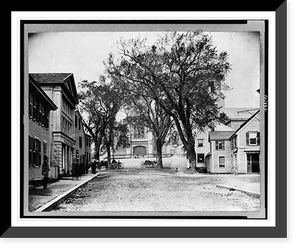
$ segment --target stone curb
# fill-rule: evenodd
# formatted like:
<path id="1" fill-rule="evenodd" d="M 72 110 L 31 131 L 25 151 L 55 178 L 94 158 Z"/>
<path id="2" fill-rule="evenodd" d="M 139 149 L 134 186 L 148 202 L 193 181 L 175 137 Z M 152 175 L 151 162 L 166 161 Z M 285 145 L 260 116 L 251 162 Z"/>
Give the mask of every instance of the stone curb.
<path id="1" fill-rule="evenodd" d="M 260 193 L 258 193 L 242 189 L 234 187 L 227 186 L 223 185 L 218 185 L 220 184 L 216 185 L 217 187 L 229 189 L 239 191 L 251 196 L 258 198 L 260 198 Z"/>
<path id="2" fill-rule="evenodd" d="M 48 202 L 44 205 L 35 210 L 34 212 L 42 212 L 53 209 L 57 204 L 58 204 L 64 199 L 70 195 L 85 184 L 93 179 L 99 175 L 99 173 L 95 175 L 90 177 L 90 178 L 77 185 L 73 187 L 69 190 L 56 197 L 50 201 Z"/>

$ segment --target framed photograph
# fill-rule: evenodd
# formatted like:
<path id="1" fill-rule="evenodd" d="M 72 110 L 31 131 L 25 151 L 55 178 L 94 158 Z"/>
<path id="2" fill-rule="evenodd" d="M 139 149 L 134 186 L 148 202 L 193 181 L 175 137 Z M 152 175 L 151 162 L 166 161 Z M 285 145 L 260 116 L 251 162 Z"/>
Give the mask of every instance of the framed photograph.
<path id="1" fill-rule="evenodd" d="M 21 146 L 11 159 L 11 206 L 7 213 L 7 223 L 1 237 L 133 237 L 172 238 L 235 237 L 286 237 L 286 0 L 265 10 L 243 9 L 232 11 L 227 9 L 192 12 L 34 12 L 12 12 L 12 85 L 19 95 L 12 94 L 12 129 L 21 133 L 12 135 L 12 146 Z"/>

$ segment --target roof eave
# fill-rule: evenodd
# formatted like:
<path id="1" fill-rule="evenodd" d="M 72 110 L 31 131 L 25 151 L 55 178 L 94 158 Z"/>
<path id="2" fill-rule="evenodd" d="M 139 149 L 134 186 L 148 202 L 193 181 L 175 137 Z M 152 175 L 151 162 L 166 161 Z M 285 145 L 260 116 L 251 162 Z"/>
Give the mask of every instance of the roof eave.
<path id="1" fill-rule="evenodd" d="M 46 93 L 35 83 L 34 79 L 30 78 L 29 79 L 32 83 L 33 88 L 35 88 L 35 89 L 39 94 L 40 95 L 46 100 L 48 104 L 47 104 L 50 109 L 52 110 L 56 110 L 58 108 Z"/>

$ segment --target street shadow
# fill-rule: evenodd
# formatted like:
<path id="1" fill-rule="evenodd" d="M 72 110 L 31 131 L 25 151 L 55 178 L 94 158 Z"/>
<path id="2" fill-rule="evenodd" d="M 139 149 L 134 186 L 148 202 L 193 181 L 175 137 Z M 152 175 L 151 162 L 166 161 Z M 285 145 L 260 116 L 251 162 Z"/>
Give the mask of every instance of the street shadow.
<path id="1" fill-rule="evenodd" d="M 51 190 L 47 188 L 48 189 L 38 189 L 34 188 L 36 189 L 31 189 L 29 193 L 29 195 L 33 195 L 46 196 L 51 196 L 52 194 Z"/>

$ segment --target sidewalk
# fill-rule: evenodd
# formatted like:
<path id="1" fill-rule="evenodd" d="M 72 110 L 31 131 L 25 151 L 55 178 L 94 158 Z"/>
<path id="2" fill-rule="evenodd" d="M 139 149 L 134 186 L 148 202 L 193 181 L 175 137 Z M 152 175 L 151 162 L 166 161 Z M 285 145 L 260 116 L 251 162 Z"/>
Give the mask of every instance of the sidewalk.
<path id="1" fill-rule="evenodd" d="M 43 186 L 36 186 L 30 189 L 29 192 L 29 211 L 41 210 L 44 208 L 42 207 L 47 207 L 47 203 L 50 204 L 55 200 L 57 200 L 61 197 L 63 197 L 70 193 L 77 188 L 83 185 L 98 175 L 99 173 L 97 174 L 85 174 L 76 179 L 73 180 L 72 177 L 58 180 L 59 181 L 49 184 L 48 183 L 47 189 L 43 189 Z"/>

